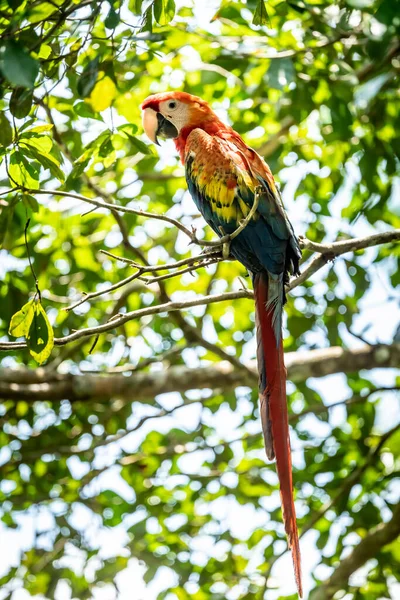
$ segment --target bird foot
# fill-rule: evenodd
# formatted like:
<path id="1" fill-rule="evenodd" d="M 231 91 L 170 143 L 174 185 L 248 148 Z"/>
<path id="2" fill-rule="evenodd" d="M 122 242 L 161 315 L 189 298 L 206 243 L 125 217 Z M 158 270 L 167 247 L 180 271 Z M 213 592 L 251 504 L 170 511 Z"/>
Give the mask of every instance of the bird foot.
<path id="1" fill-rule="evenodd" d="M 219 230 L 221 234 L 222 238 L 225 238 L 225 241 L 222 242 L 222 255 L 223 259 L 228 259 L 230 254 L 230 238 L 228 234 L 226 234 L 226 233 L 222 227 L 223 226 L 219 226 Z"/>

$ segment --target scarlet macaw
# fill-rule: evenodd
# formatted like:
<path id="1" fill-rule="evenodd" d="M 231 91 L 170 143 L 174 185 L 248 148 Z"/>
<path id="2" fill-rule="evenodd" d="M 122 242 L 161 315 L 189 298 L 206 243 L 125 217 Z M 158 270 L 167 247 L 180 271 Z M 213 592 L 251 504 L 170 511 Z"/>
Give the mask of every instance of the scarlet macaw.
<path id="1" fill-rule="evenodd" d="M 238 133 L 223 123 L 204 100 L 184 92 L 167 92 L 149 96 L 142 104 L 144 129 L 150 140 L 158 145 L 158 137 L 173 138 L 185 170 L 188 187 L 192 197 L 206 221 L 220 237 L 234 232 L 252 209 L 256 193 L 258 197 L 257 210 L 244 229 L 230 243 L 230 253 L 245 266 L 252 275 L 255 296 L 257 351 L 259 382 L 260 410 L 267 457 L 271 460 L 275 457 L 279 479 L 284 525 L 292 553 L 296 583 L 301 598 L 302 594 L 300 552 L 292 485 L 292 473 L 286 393 L 286 372 L 284 364 L 282 337 L 282 309 L 285 302 L 285 286 L 291 273 L 299 274 L 300 247 L 284 208 L 270 168 L 258 153 L 247 146 Z"/>

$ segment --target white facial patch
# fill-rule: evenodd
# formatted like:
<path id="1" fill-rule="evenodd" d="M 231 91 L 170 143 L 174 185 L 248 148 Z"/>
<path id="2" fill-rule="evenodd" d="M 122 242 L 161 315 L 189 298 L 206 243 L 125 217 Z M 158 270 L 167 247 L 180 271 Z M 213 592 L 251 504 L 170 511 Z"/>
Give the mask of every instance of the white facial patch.
<path id="1" fill-rule="evenodd" d="M 175 126 L 178 132 L 187 125 L 189 118 L 189 109 L 187 105 L 182 102 L 176 101 L 176 106 L 172 111 L 169 107 L 170 100 L 160 103 L 160 110 L 161 114 Z"/>

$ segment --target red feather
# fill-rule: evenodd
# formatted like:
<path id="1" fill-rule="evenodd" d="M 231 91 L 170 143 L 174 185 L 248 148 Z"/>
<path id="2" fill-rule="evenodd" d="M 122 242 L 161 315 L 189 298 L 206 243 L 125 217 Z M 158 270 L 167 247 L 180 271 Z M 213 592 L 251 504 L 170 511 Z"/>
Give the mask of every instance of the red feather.
<path id="1" fill-rule="evenodd" d="M 292 555 L 298 595 L 302 598 L 301 560 L 295 508 L 293 496 L 292 471 L 286 392 L 286 370 L 284 364 L 282 339 L 277 345 L 273 325 L 273 311 L 267 308 L 268 296 L 268 273 L 257 273 L 254 278 L 258 350 L 257 354 L 261 382 L 266 382 L 265 390 L 260 388 L 261 415 L 268 458 L 276 457 L 277 472 L 280 484 L 280 491 L 284 525 Z"/>

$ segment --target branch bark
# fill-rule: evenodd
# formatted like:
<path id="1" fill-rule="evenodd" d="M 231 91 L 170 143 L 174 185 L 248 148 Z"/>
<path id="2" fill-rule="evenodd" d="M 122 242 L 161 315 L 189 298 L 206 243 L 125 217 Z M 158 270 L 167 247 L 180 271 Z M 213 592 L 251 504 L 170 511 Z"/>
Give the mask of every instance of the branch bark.
<path id="1" fill-rule="evenodd" d="M 340 589 L 346 589 L 350 575 L 372 558 L 374 558 L 381 548 L 395 540 L 400 534 L 400 503 L 394 509 L 390 522 L 378 524 L 369 534 L 365 536 L 347 557 L 342 560 L 329 578 L 311 594 L 310 600 L 330 600 Z"/>
<path id="2" fill-rule="evenodd" d="M 184 392 L 194 389 L 217 389 L 228 392 L 239 386 L 257 387 L 256 364 L 243 365 L 242 369 L 226 361 L 220 363 L 194 369 L 180 366 L 176 366 L 156 372 L 133 371 L 129 377 L 124 374 L 62 374 L 43 368 L 34 370 L 22 369 L 0 369 L 0 399 L 8 399 L 25 400 L 29 402 L 44 400 L 58 401 L 64 399 L 94 401 L 105 401 L 117 397 L 129 401 L 141 401 L 154 398 L 157 394 L 172 392 Z M 286 363 L 289 379 L 296 383 L 303 381 L 310 377 L 323 377 L 330 374 L 356 372 L 362 369 L 385 368 L 396 368 L 400 363 L 400 344 L 387 345 L 364 346 L 358 349 L 348 350 L 338 347 L 302 352 L 294 352 L 286 354 Z"/>

